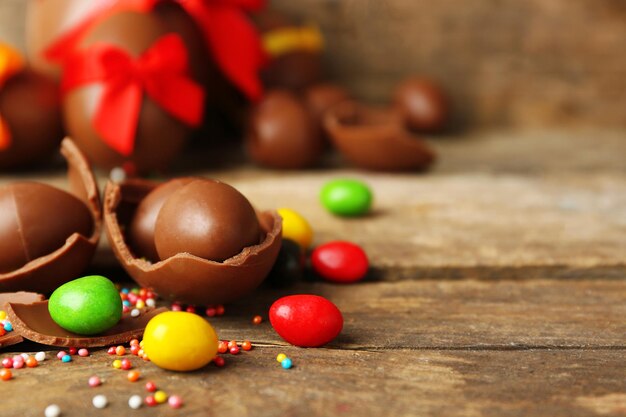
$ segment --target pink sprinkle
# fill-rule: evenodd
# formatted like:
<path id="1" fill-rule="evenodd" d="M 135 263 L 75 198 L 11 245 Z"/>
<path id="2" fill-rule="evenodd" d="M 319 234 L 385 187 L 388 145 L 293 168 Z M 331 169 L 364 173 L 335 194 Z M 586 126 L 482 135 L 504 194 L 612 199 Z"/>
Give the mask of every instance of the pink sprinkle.
<path id="1" fill-rule="evenodd" d="M 217 311 L 216 308 L 210 307 L 206 309 L 205 314 L 209 317 L 213 317 L 217 315 Z"/>
<path id="2" fill-rule="evenodd" d="M 171 408 L 176 409 L 180 408 L 183 404 L 183 403 L 182 399 L 178 396 L 177 395 L 173 395 L 168 398 L 168 404 L 169 404 Z"/>
<path id="3" fill-rule="evenodd" d="M 179 304 L 174 303 L 174 304 L 171 305 L 170 309 L 173 311 L 182 311 L 182 306 Z"/>
<path id="4" fill-rule="evenodd" d="M 89 356 L 89 351 L 87 349 L 83 348 L 82 348 L 78 350 L 78 355 L 82 357 L 86 357 Z"/>
<path id="5" fill-rule="evenodd" d="M 13 363 L 13 368 L 18 369 L 22 368 L 24 365 L 24 360 L 22 356 L 20 355 L 17 355 L 12 358 Z"/>
<path id="6" fill-rule="evenodd" d="M 97 376 L 93 376 L 89 378 L 88 383 L 90 387 L 96 387 L 100 385 L 101 385 L 101 381 L 99 377 Z"/>
<path id="7" fill-rule="evenodd" d="M 65 356 L 67 355 L 67 352 L 63 351 L 59 351 L 56 356 L 60 360 Z"/>

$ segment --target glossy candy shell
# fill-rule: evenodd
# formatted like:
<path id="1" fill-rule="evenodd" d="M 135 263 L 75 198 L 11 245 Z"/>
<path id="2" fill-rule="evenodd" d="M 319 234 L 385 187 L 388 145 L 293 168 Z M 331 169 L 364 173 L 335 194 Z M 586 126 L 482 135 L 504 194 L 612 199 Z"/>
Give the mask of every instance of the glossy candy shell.
<path id="1" fill-rule="evenodd" d="M 319 246 L 311 253 L 311 264 L 316 273 L 326 280 L 341 283 L 349 283 L 358 281 L 364 278 L 369 268 L 369 262 L 366 254 L 361 247 L 352 243 L 343 241 L 334 241 Z"/>

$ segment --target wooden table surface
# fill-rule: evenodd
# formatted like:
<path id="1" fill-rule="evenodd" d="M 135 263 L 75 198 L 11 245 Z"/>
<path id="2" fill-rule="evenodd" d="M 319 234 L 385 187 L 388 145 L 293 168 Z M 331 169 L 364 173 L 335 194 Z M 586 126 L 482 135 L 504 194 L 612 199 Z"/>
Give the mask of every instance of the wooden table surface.
<path id="1" fill-rule="evenodd" d="M 149 363 L 132 359 L 144 382 L 150 379 L 167 392 L 182 396 L 186 405 L 178 411 L 164 405 L 132 411 L 126 403 L 131 394 L 145 395 L 143 384 L 127 382 L 124 372 L 111 368 L 112 358 L 103 350 L 93 350 L 88 358 L 78 358 L 66 365 L 52 358 L 37 368 L 16 370 L 14 380 L 1 383 L 1 416 L 41 416 L 47 404 L 57 403 L 65 416 L 360 416 L 583 416 L 626 415 L 626 257 L 626 136 L 624 131 L 482 132 L 433 142 L 442 157 L 437 167 L 428 174 L 393 174 L 357 172 L 333 161 L 323 170 L 282 173 L 240 165 L 192 171 L 223 179 L 239 188 L 258 208 L 291 207 L 308 217 L 316 232 L 315 243 L 345 238 L 363 245 L 372 260 L 372 274 L 365 282 L 347 286 L 308 281 L 282 290 L 265 288 L 227 308 L 225 317 L 210 319 L 222 339 L 252 340 L 254 350 L 226 356 L 225 368 L 210 366 L 193 373 L 166 372 Z M 255 327 L 250 320 L 256 313 L 267 317 L 268 306 L 281 295 L 296 293 L 316 293 L 331 299 L 344 313 L 345 327 L 339 338 L 324 348 L 304 349 L 289 346 L 276 335 L 267 320 Z M 375 211 L 368 217 L 350 220 L 334 218 L 319 205 L 316 194 L 325 180 L 348 176 L 366 180 L 375 192 Z M 125 279 L 104 244 L 91 269 Z M 6 348 L 1 357 L 13 352 L 47 350 L 52 357 L 56 350 L 30 343 Z M 282 351 L 294 360 L 294 368 L 285 371 L 273 358 Z M 90 404 L 93 395 L 106 394 L 111 404 L 99 411 Z M 98 388 L 88 388 L 87 378 L 98 374 L 105 382 Z M 62 182 L 58 173 L 46 179 L 53 183 Z"/>

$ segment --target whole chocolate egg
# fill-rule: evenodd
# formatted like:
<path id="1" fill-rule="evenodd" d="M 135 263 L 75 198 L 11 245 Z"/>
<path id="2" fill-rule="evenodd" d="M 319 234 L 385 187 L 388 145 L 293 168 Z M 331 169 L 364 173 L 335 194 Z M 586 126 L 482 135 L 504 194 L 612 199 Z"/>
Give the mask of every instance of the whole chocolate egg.
<path id="1" fill-rule="evenodd" d="M 324 143 L 321 132 L 309 110 L 302 100 L 292 93 L 285 90 L 275 90 L 267 92 L 262 101 L 258 103 L 251 113 L 248 130 L 245 141 L 248 152 L 255 162 L 268 167 L 282 169 L 299 169 L 313 166 L 319 159 L 324 149 Z"/>
<path id="2" fill-rule="evenodd" d="M 0 89 L 0 124 L 4 124 L 6 131 L 0 134 L 5 136 L 6 146 L 0 147 L 0 169 L 9 169 L 27 167 L 50 157 L 58 147 L 64 135 L 61 110 L 61 103 L 58 86 L 50 77 L 35 72 L 29 69 L 25 69 L 8 79 Z"/>
<path id="3" fill-rule="evenodd" d="M 153 189 L 146 197 L 142 199 L 135 212 L 129 227 L 128 237 L 129 243 L 136 255 L 144 257 L 152 261 L 158 261 L 159 258 L 154 241 L 154 232 L 157 216 L 166 200 L 176 191 L 196 178 L 180 178 L 171 180 Z"/>
<path id="4" fill-rule="evenodd" d="M 401 112 L 407 124 L 410 128 L 419 132 L 436 132 L 442 129 L 447 121 L 449 116 L 449 102 L 441 86 L 435 81 L 425 78 L 412 77 L 405 80 L 398 85 L 394 91 L 393 98 L 394 104 Z"/>
<path id="5" fill-rule="evenodd" d="M 202 258 L 221 262 L 238 254 L 246 247 L 255 245 L 260 242 L 261 233 L 256 213 L 249 201 L 238 191 L 230 185 L 218 181 L 203 179 L 197 179 L 177 189 L 166 199 L 157 216 L 154 232 L 154 241 L 160 259 L 166 259 L 180 253 L 188 253 Z"/>
<path id="6" fill-rule="evenodd" d="M 323 45 L 323 39 L 317 27 L 303 24 L 297 20 L 275 11 L 268 11 L 255 16 L 255 20 L 262 34 L 266 51 L 270 57 L 270 61 L 261 74 L 262 79 L 268 88 L 283 88 L 296 91 L 300 91 L 320 81 L 323 75 L 321 57 Z"/>
<path id="7" fill-rule="evenodd" d="M 75 232 L 85 236 L 90 235 L 93 227 L 92 217 L 86 205 L 76 197 L 66 192 L 48 185 L 34 182 L 19 182 L 0 188 L 0 223 L 0 273 L 5 273 L 19 268 L 32 260 L 52 252 L 62 246 L 67 238 Z"/>
<path id="8" fill-rule="evenodd" d="M 192 127 L 172 115 L 143 91 L 140 110 L 134 133 L 134 146 L 131 154 L 125 155 L 108 145 L 94 126 L 97 113 L 103 111 L 100 107 L 104 96 L 102 83 L 93 83 L 79 86 L 67 92 L 63 101 L 63 106 L 67 130 L 90 160 L 100 167 L 109 168 L 130 164 L 140 173 L 163 170 L 182 149 L 188 136 L 193 131 Z M 122 12 L 113 15 L 95 25 L 85 36 L 81 43 L 81 50 L 87 50 L 95 44 L 105 44 L 120 48 L 136 59 L 150 48 L 167 33 L 166 26 L 155 15 L 148 13 Z"/>

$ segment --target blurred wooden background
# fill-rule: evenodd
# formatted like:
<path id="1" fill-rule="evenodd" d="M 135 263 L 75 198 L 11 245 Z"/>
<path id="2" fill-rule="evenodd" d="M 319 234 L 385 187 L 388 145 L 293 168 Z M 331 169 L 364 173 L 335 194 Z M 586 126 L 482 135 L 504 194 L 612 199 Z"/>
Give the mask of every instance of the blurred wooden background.
<path id="1" fill-rule="evenodd" d="M 626 128 L 626 0 L 473 0 L 469 2 L 454 0 L 273 0 L 272 7 L 319 23 L 327 38 L 327 51 L 325 59 L 330 77 L 347 85 L 360 97 L 374 101 L 385 102 L 394 83 L 409 73 L 424 73 L 440 79 L 449 90 L 457 109 L 457 118 L 469 125 L 483 127 L 573 127 Z M 0 0 L 0 39 L 22 46 L 25 0 Z"/>

